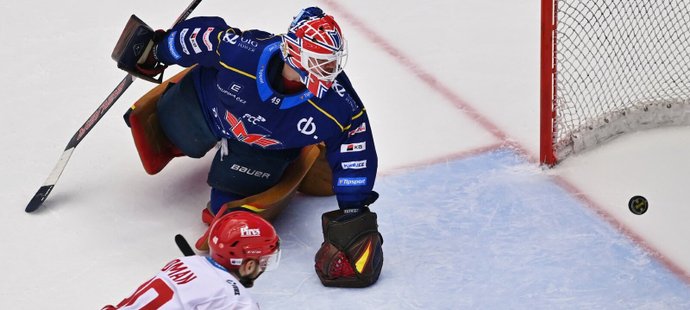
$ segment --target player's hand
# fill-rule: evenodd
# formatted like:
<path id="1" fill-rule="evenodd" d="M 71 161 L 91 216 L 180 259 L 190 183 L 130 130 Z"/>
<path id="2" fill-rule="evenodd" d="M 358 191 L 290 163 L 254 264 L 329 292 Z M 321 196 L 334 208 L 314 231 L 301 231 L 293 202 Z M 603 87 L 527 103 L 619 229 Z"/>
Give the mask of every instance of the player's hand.
<path id="1" fill-rule="evenodd" d="M 168 66 L 160 63 L 156 57 L 156 53 L 157 44 L 164 38 L 166 34 L 165 30 L 160 29 L 155 31 L 153 38 L 149 42 L 145 48 L 144 52 L 137 62 L 136 67 L 139 72 L 145 75 L 150 77 L 154 77 L 163 72 Z"/>

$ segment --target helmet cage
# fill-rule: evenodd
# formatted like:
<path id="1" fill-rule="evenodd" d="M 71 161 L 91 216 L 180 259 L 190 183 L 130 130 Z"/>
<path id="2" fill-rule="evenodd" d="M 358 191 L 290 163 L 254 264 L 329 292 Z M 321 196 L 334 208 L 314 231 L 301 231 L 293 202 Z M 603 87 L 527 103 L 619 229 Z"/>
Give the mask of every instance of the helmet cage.
<path id="1" fill-rule="evenodd" d="M 255 253 L 261 250 L 247 249 L 243 250 L 244 254 L 243 257 L 223 257 L 223 260 L 227 262 L 232 266 L 234 266 L 229 269 L 238 269 L 242 264 L 246 260 L 255 260 L 258 262 L 260 271 L 262 272 L 275 270 L 278 266 L 280 261 L 281 255 L 281 251 L 278 246 L 275 251 L 264 255 L 250 254 L 251 253 Z"/>
<path id="2" fill-rule="evenodd" d="M 337 75 L 342 72 L 347 61 L 347 55 L 346 44 L 344 41 L 342 50 L 327 54 L 318 53 L 302 48 L 301 65 L 305 70 L 314 75 L 317 79 L 328 82 L 332 82 L 336 79 Z"/>

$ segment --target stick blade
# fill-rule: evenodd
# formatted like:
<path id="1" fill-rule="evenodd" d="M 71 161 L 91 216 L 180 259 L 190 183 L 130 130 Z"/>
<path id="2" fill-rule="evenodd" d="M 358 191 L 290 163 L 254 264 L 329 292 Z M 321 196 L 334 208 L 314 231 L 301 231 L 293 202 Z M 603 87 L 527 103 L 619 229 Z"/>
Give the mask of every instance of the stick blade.
<path id="1" fill-rule="evenodd" d="M 25 209 L 25 212 L 29 213 L 33 212 L 39 208 L 45 200 L 51 191 L 53 189 L 54 185 L 44 185 L 39 188 L 39 189 L 33 197 Z"/>
<path id="2" fill-rule="evenodd" d="M 196 255 L 196 254 L 191 247 L 185 238 L 181 234 L 177 234 L 175 237 L 175 242 L 180 250 L 184 256 L 192 256 Z"/>

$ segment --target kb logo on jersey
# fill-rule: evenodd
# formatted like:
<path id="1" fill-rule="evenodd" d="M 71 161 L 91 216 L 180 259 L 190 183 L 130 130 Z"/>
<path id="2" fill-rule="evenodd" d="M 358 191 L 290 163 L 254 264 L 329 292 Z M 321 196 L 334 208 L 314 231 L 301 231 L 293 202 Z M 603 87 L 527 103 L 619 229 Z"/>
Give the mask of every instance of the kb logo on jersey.
<path id="1" fill-rule="evenodd" d="M 341 153 L 358 152 L 360 152 L 366 150 L 366 142 L 363 142 L 359 143 L 341 144 Z"/>

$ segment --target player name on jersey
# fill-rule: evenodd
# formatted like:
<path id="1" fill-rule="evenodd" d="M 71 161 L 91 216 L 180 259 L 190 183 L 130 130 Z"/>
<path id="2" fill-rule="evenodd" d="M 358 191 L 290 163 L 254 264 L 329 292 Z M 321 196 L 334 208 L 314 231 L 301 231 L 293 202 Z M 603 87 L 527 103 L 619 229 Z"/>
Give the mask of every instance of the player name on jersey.
<path id="1" fill-rule="evenodd" d="M 162 271 L 166 273 L 170 279 L 174 281 L 176 284 L 181 285 L 188 283 L 197 278 L 197 277 L 183 262 L 178 259 L 175 259 L 167 264 L 162 270 Z"/>

